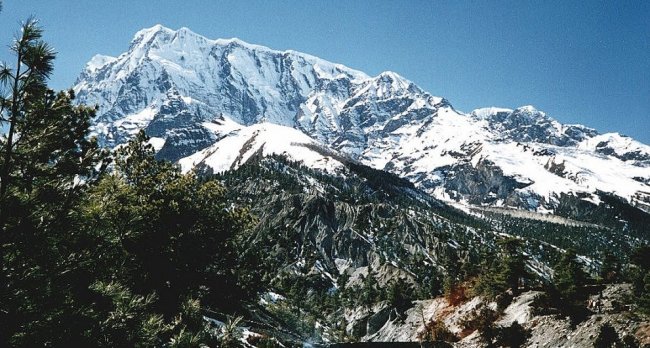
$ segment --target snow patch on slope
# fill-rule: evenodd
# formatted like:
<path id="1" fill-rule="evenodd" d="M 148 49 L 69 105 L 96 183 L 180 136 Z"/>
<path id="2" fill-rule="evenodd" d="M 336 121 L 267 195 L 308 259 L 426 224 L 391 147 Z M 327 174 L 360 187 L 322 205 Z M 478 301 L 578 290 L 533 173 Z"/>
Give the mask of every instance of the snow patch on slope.
<path id="1" fill-rule="evenodd" d="M 206 149 L 184 158 L 179 161 L 183 172 L 189 171 L 200 164 L 210 167 L 215 173 L 235 169 L 245 163 L 255 154 L 266 156 L 273 154 L 284 155 L 293 160 L 298 161 L 309 167 L 333 172 L 339 168 L 343 168 L 343 164 L 331 157 L 324 155 L 305 146 L 310 145 L 319 147 L 323 146 L 303 133 L 295 129 L 270 123 L 262 123 L 249 126 L 240 125 L 231 120 L 227 120 L 222 125 L 206 123 L 205 127 L 222 136 L 221 140 Z"/>

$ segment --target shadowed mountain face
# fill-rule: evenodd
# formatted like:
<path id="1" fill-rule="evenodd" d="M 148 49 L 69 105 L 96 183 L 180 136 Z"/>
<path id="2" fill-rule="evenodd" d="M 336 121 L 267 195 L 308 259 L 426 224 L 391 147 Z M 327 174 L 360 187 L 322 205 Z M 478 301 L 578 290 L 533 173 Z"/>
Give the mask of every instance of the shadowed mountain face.
<path id="1" fill-rule="evenodd" d="M 604 134 L 580 125 L 563 125 L 529 105 L 516 109 L 484 108 L 465 114 L 454 109 L 446 99 L 433 96 L 397 74 L 389 71 L 373 77 L 347 67 L 294 51 L 278 51 L 236 40 L 211 40 L 183 28 L 175 31 L 159 26 L 137 32 L 128 50 L 118 57 L 95 56 L 86 66 L 75 86 L 79 102 L 99 105 L 99 115 L 93 130 L 103 144 L 112 147 L 123 143 L 141 128 L 149 134 L 160 158 L 179 161 L 185 170 L 198 166 L 211 168 L 215 172 L 238 167 L 254 154 L 282 154 L 318 169 L 336 171 L 340 166 L 340 158 L 348 158 L 377 169 L 386 170 L 409 180 L 428 193 L 440 199 L 468 204 L 518 208 L 542 212 L 554 212 L 566 194 L 598 206 L 602 193 L 614 195 L 633 206 L 648 210 L 650 173 L 650 147 L 618 134 Z M 327 149 L 326 153 L 313 151 L 314 146 Z M 302 143 L 312 144 L 310 148 L 295 145 Z"/>

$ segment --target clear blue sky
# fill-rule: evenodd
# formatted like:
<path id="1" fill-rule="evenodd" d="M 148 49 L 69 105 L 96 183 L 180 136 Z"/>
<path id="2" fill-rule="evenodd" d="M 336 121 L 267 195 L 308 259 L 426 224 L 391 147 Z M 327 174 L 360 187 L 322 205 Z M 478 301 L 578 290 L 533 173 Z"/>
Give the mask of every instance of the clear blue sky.
<path id="1" fill-rule="evenodd" d="M 446 97 L 458 109 L 466 111 L 485 106 L 514 107 L 531 104 L 564 123 L 581 123 L 605 132 L 615 130 L 650 144 L 650 1 L 418 1 L 399 0 L 395 1 L 204 1 L 4 0 L 4 8 L 0 15 L 0 41 L 8 44 L 20 21 L 33 13 L 46 28 L 46 38 L 59 52 L 52 84 L 59 89 L 71 86 L 85 63 L 96 53 L 116 55 L 126 50 L 136 30 L 159 23 L 174 29 L 185 26 L 209 38 L 238 38 L 277 49 L 292 49 L 312 54 L 374 75 L 385 70 L 392 70 L 413 81 L 434 95 Z M 0 51 L 0 60 L 9 60 L 7 49 Z"/>

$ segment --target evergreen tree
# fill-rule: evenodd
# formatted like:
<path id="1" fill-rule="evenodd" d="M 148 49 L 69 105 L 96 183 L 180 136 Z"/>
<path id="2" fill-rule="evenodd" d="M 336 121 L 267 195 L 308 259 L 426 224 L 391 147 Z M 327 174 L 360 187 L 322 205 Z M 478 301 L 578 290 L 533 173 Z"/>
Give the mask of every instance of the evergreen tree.
<path id="1" fill-rule="evenodd" d="M 650 314 L 650 246 L 642 246 L 635 249 L 630 256 L 630 260 L 633 265 L 628 271 L 627 277 L 632 283 L 634 287 L 634 291 L 637 301 L 637 307 L 640 312 Z"/>
<path id="2" fill-rule="evenodd" d="M 650 245 L 645 245 L 637 248 L 633 251 L 630 257 L 630 261 L 645 271 L 650 270 Z"/>
<path id="3" fill-rule="evenodd" d="M 28 20 L 11 48 L 18 59 L 14 70 L 5 65 L 0 68 L 0 120 L 7 132 L 0 142 L 0 347 L 147 346 L 217 344 L 202 315 L 206 309 L 237 310 L 245 299 L 254 298 L 260 284 L 251 275 L 257 264 L 245 244 L 248 228 L 253 221 L 246 210 L 235 208 L 226 198 L 226 189 L 216 182 L 199 180 L 193 173 L 183 174 L 172 163 L 156 161 L 144 132 L 116 153 L 114 171 L 107 175 L 108 153 L 87 135 L 94 108 L 74 105 L 72 91 L 56 93 L 47 88 L 46 81 L 52 70 L 53 50 L 41 40 L 42 32 L 35 20 Z"/>
<path id="4" fill-rule="evenodd" d="M 526 269 L 526 260 L 521 250 L 521 240 L 514 238 L 508 238 L 498 242 L 501 250 L 497 257 L 489 256 L 485 257 L 481 267 L 481 271 L 474 289 L 474 293 L 486 296 L 490 298 L 495 298 L 509 289 L 516 293 L 521 282 L 530 277 Z"/>
<path id="5" fill-rule="evenodd" d="M 647 272 L 643 279 L 643 289 L 637 301 L 638 309 L 643 314 L 650 315 L 650 272 Z"/>
<path id="6" fill-rule="evenodd" d="M 562 298 L 569 301 L 574 302 L 579 299 L 579 288 L 587 283 L 588 277 L 587 273 L 583 269 L 578 259 L 576 252 L 572 249 L 568 249 L 562 256 L 559 262 L 554 268 L 554 273 L 553 280 L 554 286 L 557 290 Z"/>
<path id="7" fill-rule="evenodd" d="M 360 293 L 360 303 L 367 306 L 370 306 L 377 302 L 380 296 L 377 281 L 370 266 L 368 266 L 368 274 L 364 278 L 362 287 Z"/>
<path id="8" fill-rule="evenodd" d="M 412 285 L 407 282 L 402 278 L 398 278 L 398 279 L 390 283 L 387 290 L 387 299 L 390 304 L 393 308 L 396 308 L 399 313 L 403 313 L 407 309 L 409 308 L 414 297 L 414 291 Z"/>
<path id="9" fill-rule="evenodd" d="M 520 250 L 522 245 L 522 240 L 515 238 L 508 238 L 498 242 L 501 249 L 502 255 L 501 264 L 498 271 L 498 276 L 505 287 L 517 292 L 521 281 L 529 277 L 529 276 L 526 270 L 525 258 L 523 254 Z"/>
<path id="10" fill-rule="evenodd" d="M 447 245 L 444 253 L 442 262 L 445 272 L 442 285 L 444 294 L 448 301 L 454 305 L 464 301 L 465 297 L 459 274 L 460 264 L 460 259 L 456 250 L 450 246 Z"/>
<path id="11" fill-rule="evenodd" d="M 54 52 L 42 39 L 42 31 L 33 18 L 24 23 L 11 48 L 16 58 L 14 69 L 5 64 L 0 69 L 0 121 L 7 132 L 0 140 L 0 346 L 46 345 L 69 341 L 71 336 L 78 337 L 88 326 L 88 321 L 82 313 L 85 303 L 81 299 L 88 295 L 88 265 L 80 263 L 86 248 L 92 247 L 79 231 L 79 223 L 72 212 L 78 207 L 79 199 L 102 171 L 106 153 L 99 149 L 94 140 L 87 138 L 90 120 L 94 115 L 94 109 L 73 105 L 74 94 L 70 92 L 55 93 L 46 86 L 47 79 L 52 71 Z M 60 327 L 64 321 L 68 326 Z"/>
<path id="12" fill-rule="evenodd" d="M 236 251 L 239 238 L 251 221 L 247 211 L 229 207 L 225 189 L 215 181 L 200 182 L 193 173 L 182 174 L 179 168 L 167 162 L 157 160 L 145 134 L 141 132 L 117 152 L 115 162 L 115 173 L 104 178 L 87 198 L 84 211 L 84 220 L 95 222 L 88 227 L 96 236 L 109 239 L 105 253 L 115 258 L 107 264 L 121 265 L 113 276 L 123 278 L 131 288 L 139 292 L 155 291 L 160 299 L 158 308 L 169 318 L 176 313 L 185 296 L 203 296 L 203 301 L 212 306 L 218 305 L 223 309 L 234 309 L 241 300 L 255 293 L 259 286 L 252 283 L 242 284 L 238 272 L 240 257 Z M 117 246 L 111 245 L 113 240 L 119 242 Z"/>
<path id="13" fill-rule="evenodd" d="M 499 346 L 504 347 L 508 347 L 515 348 L 522 347 L 530 336 L 530 332 L 527 330 L 520 324 L 516 320 L 508 327 L 500 327 L 496 329 L 496 340 Z"/>
<path id="14" fill-rule="evenodd" d="M 610 283 L 618 280 L 621 272 L 621 268 L 619 260 L 610 252 L 606 252 L 603 258 L 600 272 L 600 276 L 602 281 Z"/>

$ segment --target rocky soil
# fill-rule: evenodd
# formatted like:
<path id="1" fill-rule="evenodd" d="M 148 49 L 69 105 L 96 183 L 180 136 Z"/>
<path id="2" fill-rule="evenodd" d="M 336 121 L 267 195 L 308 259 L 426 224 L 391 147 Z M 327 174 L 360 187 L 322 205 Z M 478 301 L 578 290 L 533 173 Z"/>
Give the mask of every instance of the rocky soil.
<path id="1" fill-rule="evenodd" d="M 552 315 L 534 315 L 533 300 L 542 293 L 538 291 L 527 291 L 514 298 L 504 310 L 500 311 L 495 326 L 507 327 L 516 321 L 531 333 L 524 347 L 592 347 L 602 325 L 608 323 L 614 328 L 621 339 L 629 335 L 634 336 L 642 347 L 650 345 L 650 321 L 631 312 L 628 304 L 632 294 L 631 284 L 613 284 L 605 287 L 601 293 L 592 296 L 591 300 L 595 300 L 600 296 L 601 307 L 599 311 L 594 307 L 586 320 L 572 327 L 569 318 Z M 419 341 L 425 329 L 425 323 L 437 320 L 442 322 L 448 330 L 461 339 L 453 344 L 454 347 L 485 347 L 478 332 L 463 329 L 463 321 L 471 317 L 476 309 L 486 306 L 492 309 L 497 309 L 496 303 L 486 301 L 479 297 L 475 297 L 455 306 L 450 304 L 445 298 L 439 297 L 434 299 L 414 302 L 414 306 L 401 315 L 384 304 L 378 304 L 371 308 L 351 310 L 347 312 L 348 330 L 360 330 L 366 332 L 361 340 L 373 342 L 394 342 Z"/>

